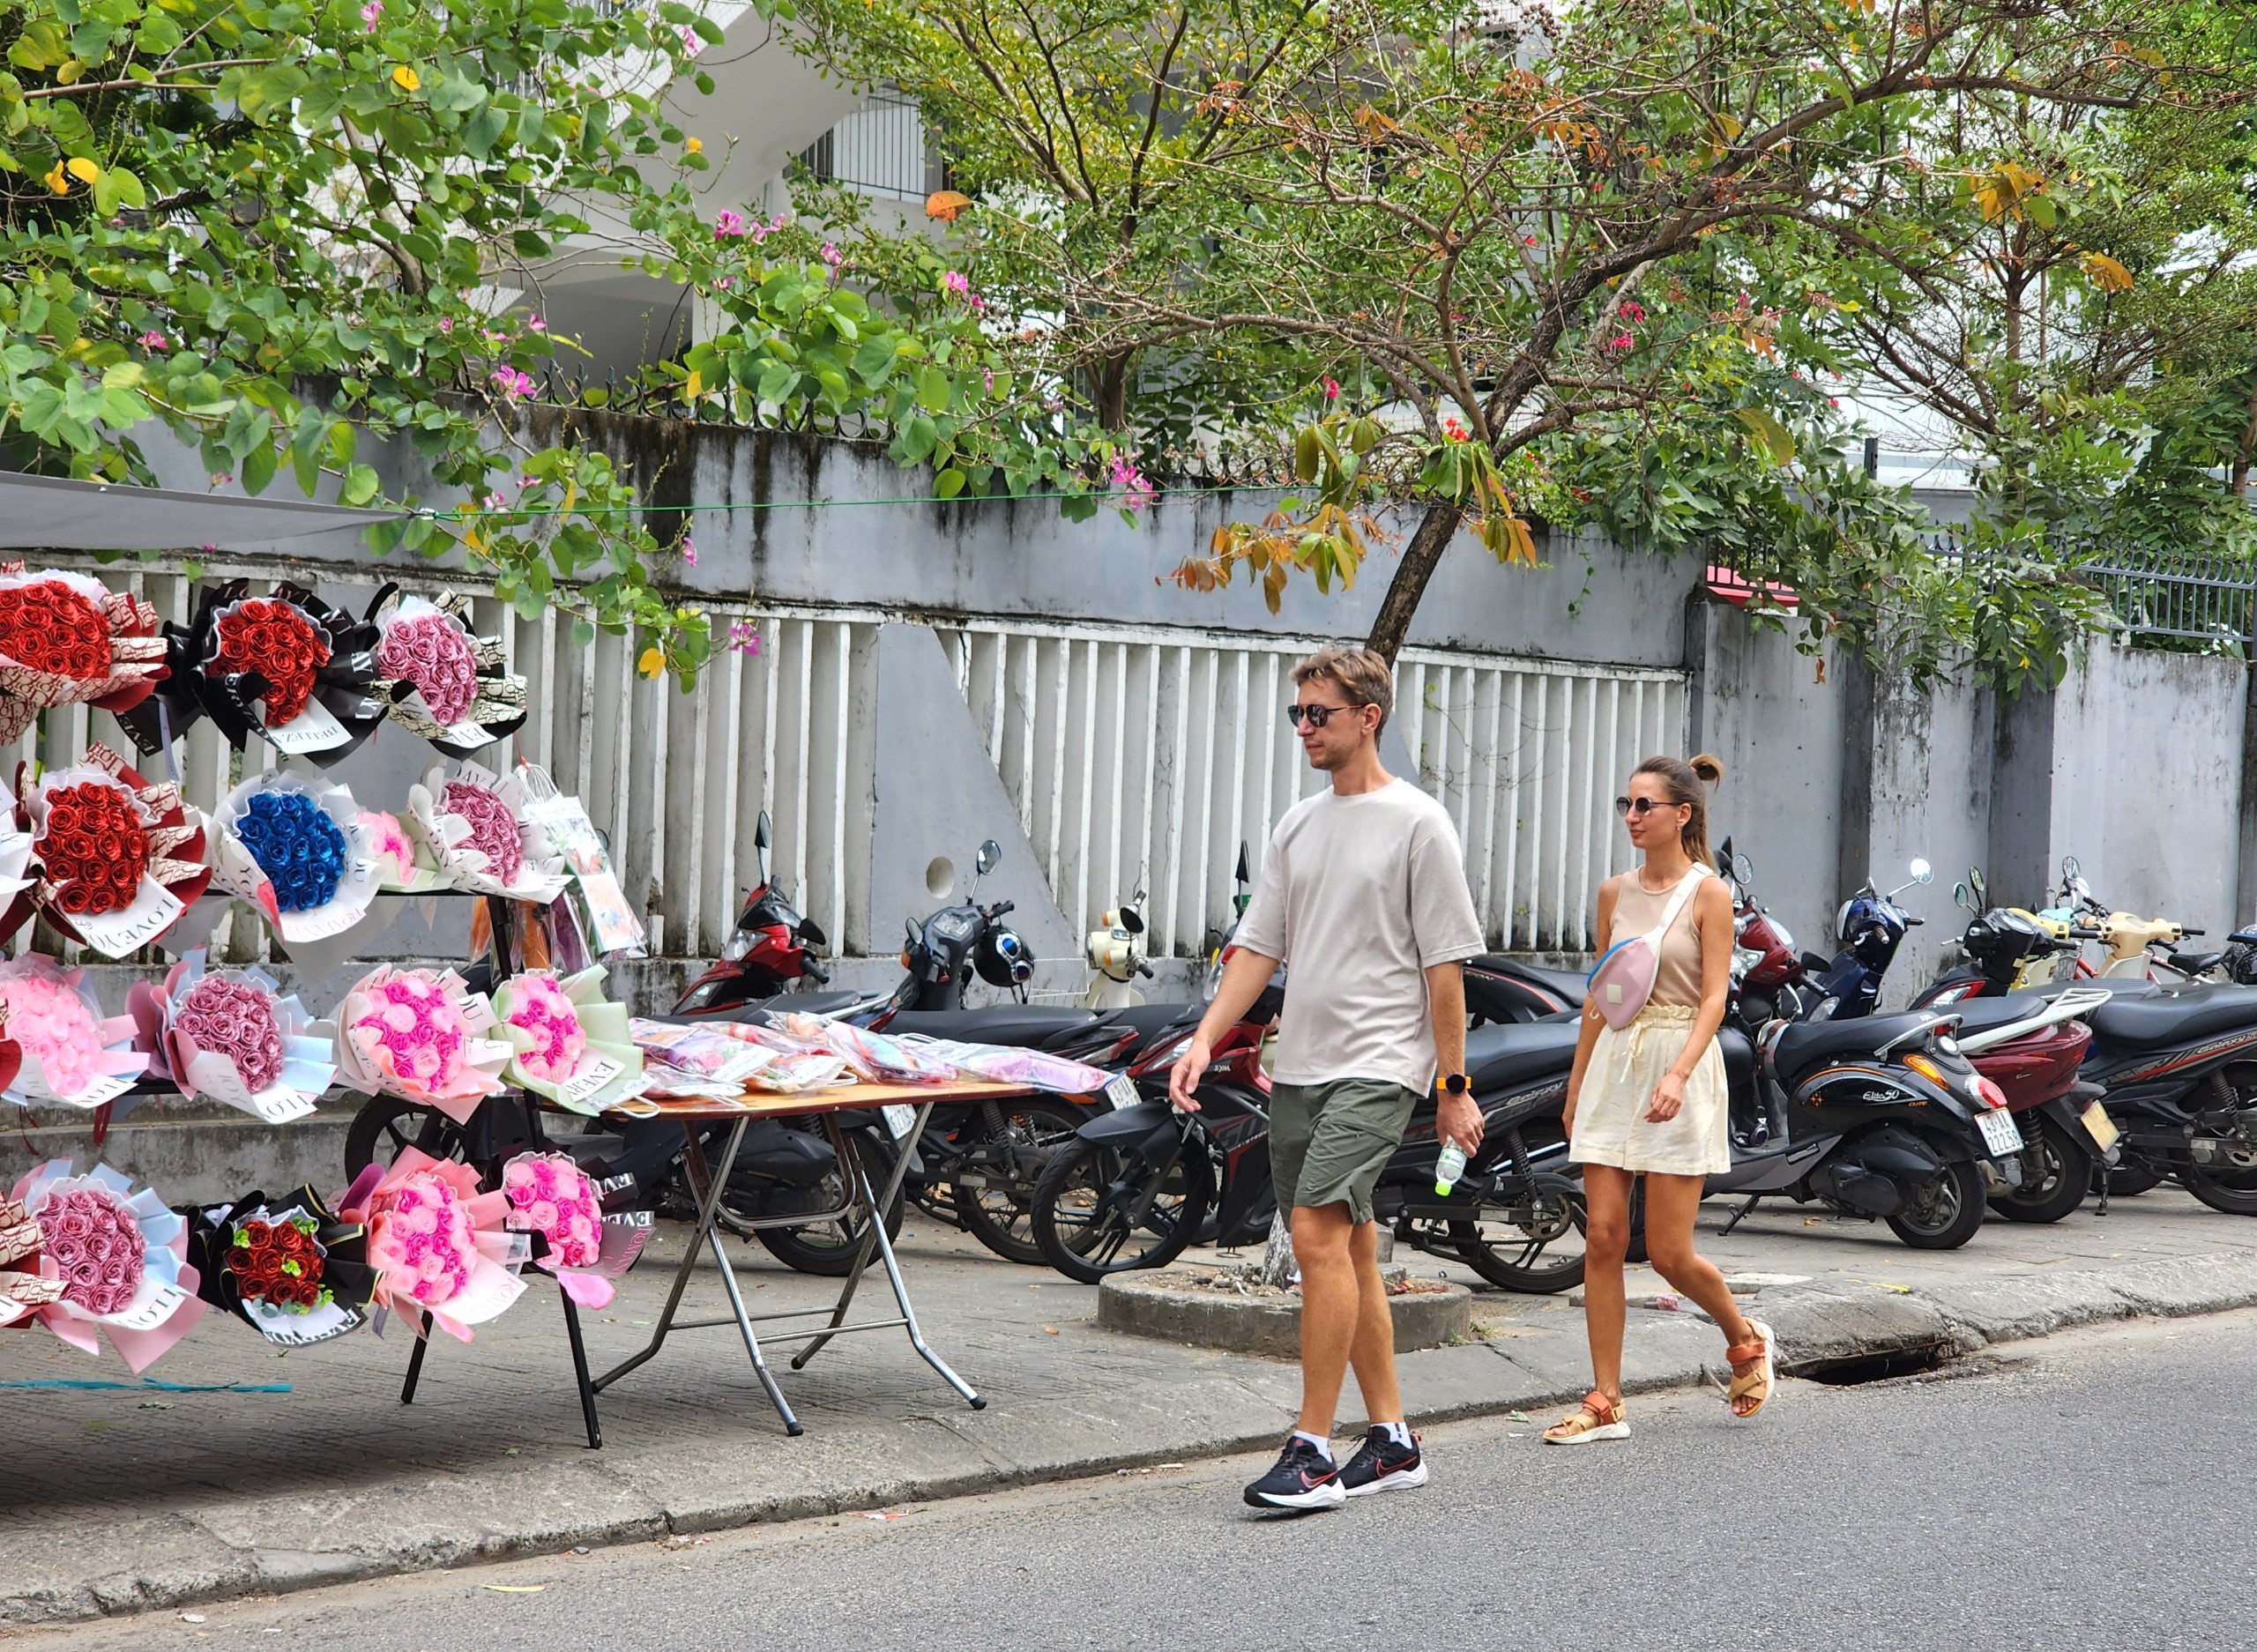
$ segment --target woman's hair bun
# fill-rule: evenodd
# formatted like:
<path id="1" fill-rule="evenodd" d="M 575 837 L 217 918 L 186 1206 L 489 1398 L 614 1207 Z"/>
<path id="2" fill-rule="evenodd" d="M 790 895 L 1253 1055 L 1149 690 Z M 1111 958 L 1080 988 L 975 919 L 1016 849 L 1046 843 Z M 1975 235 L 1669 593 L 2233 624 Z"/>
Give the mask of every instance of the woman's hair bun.
<path id="1" fill-rule="evenodd" d="M 1724 778 L 1725 769 L 1720 759 L 1711 754 L 1702 753 L 1690 759 L 1688 766 L 1708 788 L 1713 789 L 1721 784 Z"/>

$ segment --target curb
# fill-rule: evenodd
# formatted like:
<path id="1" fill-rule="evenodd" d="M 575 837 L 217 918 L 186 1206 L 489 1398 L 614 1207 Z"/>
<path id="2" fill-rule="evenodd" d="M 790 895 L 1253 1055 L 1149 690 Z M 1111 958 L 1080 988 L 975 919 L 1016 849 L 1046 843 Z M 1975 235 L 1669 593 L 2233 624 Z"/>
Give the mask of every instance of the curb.
<path id="1" fill-rule="evenodd" d="M 585 1481 L 584 1507 L 611 1502 L 612 1512 L 573 1518 L 567 1499 L 517 1528 L 493 1515 L 373 1552 L 313 1552 L 233 1543 L 194 1514 L 155 1514 L 110 1530 L 105 1549 L 138 1548 L 152 1558 L 112 1572 L 90 1565 L 78 1583 L 0 1596 L 0 1635 L 8 1632 L 590 1546 L 647 1542 L 1095 1476 L 1269 1448 L 1281 1437 L 1285 1390 L 1253 1373 L 1173 1395 L 1144 1420 L 1174 1425 L 1173 1438 L 1155 1445 L 1114 1445 L 1135 1422 L 992 1410 L 971 1418 L 929 1416 L 935 1446 L 926 1453 L 897 1452 L 885 1470 L 749 1498 L 742 1490 L 642 1492 L 610 1475 L 602 1461 L 577 1460 L 569 1476 Z M 1762 1292 L 1762 1313 L 1780 1340 L 1782 1373 L 1801 1375 L 1890 1355 L 1949 1358 L 2096 1323 L 2214 1314 L 2257 1306 L 2257 1253 L 2236 1251 L 2134 1264 L 2116 1271 L 2024 1275 L 1918 1289 L 1878 1284 L 1777 1286 Z M 1414 1425 L 1506 1415 L 1575 1402 L 1586 1388 L 1581 1337 L 1558 1333 L 1463 1343 L 1409 1355 L 1404 1378 Z M 1721 1367 L 1721 1351 L 1705 1315 L 1635 1319 L 1623 1387 L 1640 1394 L 1696 1385 Z"/>

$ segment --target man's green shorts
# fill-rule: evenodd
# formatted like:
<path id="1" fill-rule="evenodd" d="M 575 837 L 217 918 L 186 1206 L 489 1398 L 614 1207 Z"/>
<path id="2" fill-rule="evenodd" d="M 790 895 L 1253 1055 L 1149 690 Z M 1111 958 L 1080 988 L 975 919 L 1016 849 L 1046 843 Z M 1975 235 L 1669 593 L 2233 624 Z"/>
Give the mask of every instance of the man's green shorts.
<path id="1" fill-rule="evenodd" d="M 1400 1143 L 1420 1093 L 1382 1079 L 1347 1079 L 1311 1085 L 1276 1083 L 1270 1097 L 1269 1143 L 1278 1209 L 1346 1203 L 1355 1224 L 1374 1219 L 1373 1195 L 1379 1174 Z"/>

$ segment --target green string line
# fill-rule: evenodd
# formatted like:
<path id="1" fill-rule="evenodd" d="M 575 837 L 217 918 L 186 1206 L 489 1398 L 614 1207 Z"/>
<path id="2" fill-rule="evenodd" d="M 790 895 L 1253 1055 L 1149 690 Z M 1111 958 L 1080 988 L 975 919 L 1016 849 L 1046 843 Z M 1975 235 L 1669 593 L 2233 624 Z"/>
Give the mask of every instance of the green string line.
<path id="1" fill-rule="evenodd" d="M 840 498 L 801 501 L 769 501 L 679 505 L 647 503 L 604 507 L 576 505 L 570 514 L 586 516 L 634 512 L 681 514 L 784 510 L 815 510 L 855 506 L 987 503 L 1042 499 L 1064 499 L 1080 496 L 1047 491 L 1007 494 L 959 495 L 949 499 L 933 495 L 862 499 Z M 413 514 L 431 520 L 448 521 L 509 517 L 522 519 L 565 515 L 562 508 L 538 510 L 444 510 L 425 506 Z M 1151 499 L 1246 492 L 1246 488 L 1210 487 L 1153 489 L 1149 495 Z"/>
<path id="2" fill-rule="evenodd" d="M 52 1379 L 0 1380 L 0 1389 L 142 1390 L 170 1393 L 288 1393 L 294 1390 L 291 1383 L 243 1383 L 187 1384 L 143 1378 L 138 1384 L 116 1380 Z"/>

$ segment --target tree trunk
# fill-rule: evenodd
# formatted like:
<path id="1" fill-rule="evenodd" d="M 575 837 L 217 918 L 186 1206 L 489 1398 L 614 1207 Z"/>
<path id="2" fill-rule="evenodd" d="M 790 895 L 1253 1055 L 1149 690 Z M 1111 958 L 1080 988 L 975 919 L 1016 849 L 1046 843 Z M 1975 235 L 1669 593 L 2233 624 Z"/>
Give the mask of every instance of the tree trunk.
<path id="1" fill-rule="evenodd" d="M 1374 622 L 1366 645 L 1392 665 L 1406 637 L 1426 587 L 1463 517 L 1461 507 L 1445 501 L 1430 503 L 1402 557 Z"/>

